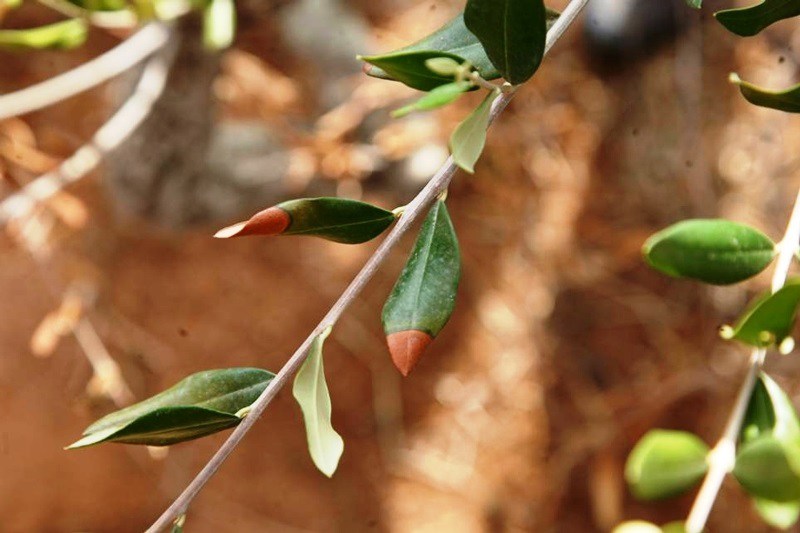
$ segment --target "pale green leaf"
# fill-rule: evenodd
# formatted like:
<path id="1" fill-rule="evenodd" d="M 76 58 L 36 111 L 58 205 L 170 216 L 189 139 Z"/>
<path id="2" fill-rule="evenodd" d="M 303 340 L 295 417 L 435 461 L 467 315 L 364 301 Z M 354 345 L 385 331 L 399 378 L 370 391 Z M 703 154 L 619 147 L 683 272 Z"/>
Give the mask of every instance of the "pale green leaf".
<path id="1" fill-rule="evenodd" d="M 450 138 L 450 148 L 454 162 L 461 168 L 470 173 L 474 173 L 474 166 L 481 154 L 485 145 L 486 136 L 490 115 L 492 103 L 499 94 L 492 92 L 482 101 L 480 105 L 457 126 Z"/>

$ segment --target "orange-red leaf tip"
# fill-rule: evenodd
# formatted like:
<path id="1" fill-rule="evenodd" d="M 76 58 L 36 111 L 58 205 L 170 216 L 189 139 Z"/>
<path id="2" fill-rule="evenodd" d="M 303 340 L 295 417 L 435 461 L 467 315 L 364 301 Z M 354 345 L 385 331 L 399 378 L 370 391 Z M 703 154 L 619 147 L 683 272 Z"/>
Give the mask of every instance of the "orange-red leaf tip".
<path id="1" fill-rule="evenodd" d="M 387 342 L 393 363 L 403 376 L 407 376 L 418 362 L 428 345 L 432 342 L 433 338 L 428 334 L 419 330 L 406 330 L 387 335 Z"/>
<path id="2" fill-rule="evenodd" d="M 258 213 L 245 222 L 241 222 L 224 228 L 219 231 L 213 236 L 217 238 L 227 238 L 250 235 L 278 235 L 284 232 L 289 226 L 291 222 L 291 218 L 287 212 L 278 207 L 270 207 Z"/>

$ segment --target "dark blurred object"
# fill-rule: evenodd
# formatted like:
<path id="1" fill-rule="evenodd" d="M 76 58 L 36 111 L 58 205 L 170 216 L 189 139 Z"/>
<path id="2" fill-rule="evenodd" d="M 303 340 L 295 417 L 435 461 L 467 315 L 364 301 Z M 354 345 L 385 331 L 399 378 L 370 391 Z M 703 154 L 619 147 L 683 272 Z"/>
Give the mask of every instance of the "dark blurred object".
<path id="1" fill-rule="evenodd" d="M 586 8 L 584 32 L 587 50 L 594 66 L 602 70 L 621 70 L 635 61 L 646 57 L 664 44 L 671 41 L 686 27 L 690 10 L 684 0 L 593 0 Z"/>

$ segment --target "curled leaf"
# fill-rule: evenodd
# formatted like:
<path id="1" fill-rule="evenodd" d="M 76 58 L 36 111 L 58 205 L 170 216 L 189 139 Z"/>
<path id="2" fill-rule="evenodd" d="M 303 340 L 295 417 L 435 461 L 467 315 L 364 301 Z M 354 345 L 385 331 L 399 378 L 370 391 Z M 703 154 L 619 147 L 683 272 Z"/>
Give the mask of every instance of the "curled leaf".
<path id="1" fill-rule="evenodd" d="M 296 376 L 293 387 L 293 395 L 302 409 L 306 432 L 309 452 L 314 463 L 320 471 L 330 478 L 335 472 L 344 449 L 344 442 L 341 436 L 334 429 L 331 422 L 332 406 L 324 372 L 323 357 L 322 350 L 324 341 L 330 330 L 319 335 L 312 343 L 309 354 Z"/>
<path id="2" fill-rule="evenodd" d="M 429 344 L 438 334 L 450 318 L 455 305 L 456 292 L 460 278 L 460 261 L 458 241 L 444 202 L 438 200 L 430 211 L 424 222 L 411 255 L 383 308 L 382 321 L 393 362 L 400 372 L 405 376 L 412 370 Z"/>
<path id="3" fill-rule="evenodd" d="M 773 91 L 765 89 L 744 81 L 737 74 L 732 73 L 729 78 L 730 81 L 738 86 L 741 93 L 747 101 L 755 105 L 787 112 L 796 113 L 800 113 L 800 84 L 796 85 L 784 90 L 778 91 Z"/>
<path id="4" fill-rule="evenodd" d="M 232 368 L 204 371 L 188 376 L 169 389 L 143 401 L 105 416 L 88 427 L 83 433 L 84 437 L 71 445 L 67 449 L 84 447 L 106 441 L 161 446 L 172 444 L 208 435 L 237 425 L 241 419 L 236 413 L 254 402 L 275 376 L 269 371 L 253 368 Z"/>
<path id="5" fill-rule="evenodd" d="M 336 242 L 348 244 L 356 244 L 368 241 L 382 233 L 397 218 L 393 212 L 359 201 L 337 198 L 322 197 L 287 201 L 259 212 L 247 221 L 235 224 L 222 229 L 215 234 L 215 238 L 227 238 L 251 235 L 306 235 L 319 237 Z"/>

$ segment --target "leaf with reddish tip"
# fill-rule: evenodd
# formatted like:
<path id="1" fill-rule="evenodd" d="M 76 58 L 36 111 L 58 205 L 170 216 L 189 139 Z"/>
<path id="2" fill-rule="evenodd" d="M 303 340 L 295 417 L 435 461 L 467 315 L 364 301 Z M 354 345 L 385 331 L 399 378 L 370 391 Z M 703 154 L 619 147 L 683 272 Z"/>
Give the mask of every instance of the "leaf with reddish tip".
<path id="1" fill-rule="evenodd" d="M 364 202 L 346 199 L 322 197 L 323 198 L 309 198 L 287 201 L 259 212 L 246 222 L 241 222 L 221 229 L 214 236 L 218 238 L 227 238 L 251 235 L 306 235 L 319 237 L 336 242 L 348 244 L 356 244 L 368 241 L 383 232 L 396 218 L 395 213 Z"/>
<path id="2" fill-rule="evenodd" d="M 405 376 L 412 370 L 429 344 L 439 333 L 450 317 L 455 305 L 455 298 L 460 276 L 460 260 L 458 242 L 444 202 L 438 200 L 430 211 L 424 222 L 414 248 L 383 309 L 382 320 L 392 358 L 399 371 Z"/>

